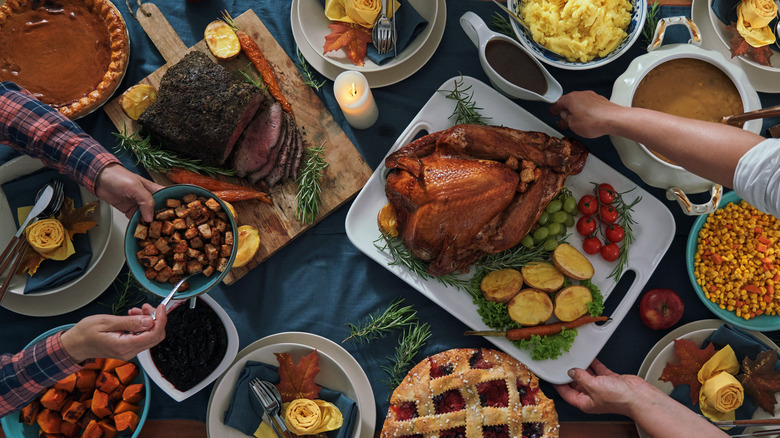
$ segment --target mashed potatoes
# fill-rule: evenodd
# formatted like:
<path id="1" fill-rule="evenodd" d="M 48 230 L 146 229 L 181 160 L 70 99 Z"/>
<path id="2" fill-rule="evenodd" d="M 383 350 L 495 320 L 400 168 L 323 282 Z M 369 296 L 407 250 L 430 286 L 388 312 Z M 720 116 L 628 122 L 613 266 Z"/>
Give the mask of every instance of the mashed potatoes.
<path id="1" fill-rule="evenodd" d="M 632 4 L 627 0 L 522 0 L 519 6 L 519 15 L 530 29 L 533 39 L 546 48 L 565 57 L 570 61 L 579 62 L 586 62 L 598 57 L 605 56 L 615 49 L 627 35 L 626 30 L 631 21 Z"/>

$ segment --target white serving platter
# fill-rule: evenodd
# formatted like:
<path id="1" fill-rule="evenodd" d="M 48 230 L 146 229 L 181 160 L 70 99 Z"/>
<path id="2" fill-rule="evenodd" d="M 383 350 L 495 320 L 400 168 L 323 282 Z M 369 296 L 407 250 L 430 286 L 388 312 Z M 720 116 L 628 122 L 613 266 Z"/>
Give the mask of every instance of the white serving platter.
<path id="1" fill-rule="evenodd" d="M 582 172 L 567 178 L 566 185 L 577 198 L 592 191 L 592 183 L 608 182 L 619 192 L 633 191 L 626 195 L 628 202 L 641 195 L 642 201 L 634 207 L 633 217 L 637 220 L 634 230 L 637 239 L 631 248 L 624 272 L 632 271 L 637 275 L 610 317 L 612 321 L 600 326 L 592 324 L 578 328 L 578 336 L 570 350 L 555 360 L 533 361 L 528 352 L 517 348 L 510 341 L 500 337 L 488 337 L 496 346 L 524 363 L 542 379 L 555 384 L 570 383 L 567 371 L 573 367 L 587 368 L 612 335 L 628 312 L 670 245 L 675 234 L 675 224 L 672 214 L 663 203 L 591 154 Z M 346 232 L 351 242 L 360 250 L 457 318 L 473 330 L 490 330 L 482 321 L 468 293 L 444 286 L 435 280 L 423 280 L 404 267 L 387 264 L 392 261 L 388 254 L 377 249 L 373 243 L 381 236 L 376 221 L 378 211 L 388 202 L 384 192 L 386 168 L 381 164 L 356 198 L 346 217 Z M 489 123 L 524 130 L 540 131 L 559 138 L 561 134 L 487 85 L 473 78 L 464 76 L 461 90 L 471 86 L 474 102 L 484 116 L 490 117 Z M 388 155 L 417 137 L 421 131 L 434 132 L 453 126 L 449 116 L 453 113 L 454 102 L 446 98 L 443 93 L 436 92 L 420 111 L 390 149 Z M 617 282 L 607 277 L 615 266 L 596 255 L 588 257 L 594 266 L 596 273 L 592 281 L 601 289 L 606 304 Z M 568 242 L 580 249 L 583 238 L 571 228 Z M 459 77 L 454 77 L 437 88 L 450 91 Z"/>

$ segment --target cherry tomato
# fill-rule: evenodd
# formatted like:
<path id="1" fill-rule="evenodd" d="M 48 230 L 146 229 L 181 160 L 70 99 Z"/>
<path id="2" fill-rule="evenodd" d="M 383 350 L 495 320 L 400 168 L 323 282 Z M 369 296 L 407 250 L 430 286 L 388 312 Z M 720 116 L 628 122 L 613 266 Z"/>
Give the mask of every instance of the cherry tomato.
<path id="1" fill-rule="evenodd" d="M 583 250 L 588 254 L 592 255 L 597 253 L 602 249 L 602 244 L 600 240 L 596 237 L 589 237 L 583 240 Z"/>
<path id="2" fill-rule="evenodd" d="M 615 222 L 618 217 L 618 212 L 613 206 L 609 205 L 601 205 L 599 213 L 599 217 L 602 223 L 606 223 L 610 224 Z"/>
<path id="3" fill-rule="evenodd" d="M 586 216 L 590 216 L 595 214 L 598 210 L 598 203 L 593 195 L 585 195 L 579 200 L 578 207 L 580 213 Z"/>
<path id="4" fill-rule="evenodd" d="M 605 236 L 609 241 L 613 243 L 617 243 L 623 240 L 625 236 L 625 232 L 624 228 L 619 225 L 613 223 L 607 226 L 605 232 Z"/>
<path id="5" fill-rule="evenodd" d="M 605 260 L 610 262 L 615 261 L 619 257 L 620 251 L 619 247 L 615 243 L 610 243 L 603 246 L 600 250 L 602 256 Z"/>
<path id="6" fill-rule="evenodd" d="M 614 189 L 611 185 L 606 183 L 598 184 L 598 195 L 599 199 L 602 204 L 609 204 L 613 202 L 616 197 L 616 193 Z"/>
<path id="7" fill-rule="evenodd" d="M 583 216 L 578 219 L 576 226 L 577 231 L 584 236 L 589 236 L 594 233 L 598 225 L 595 219 L 591 216 Z"/>

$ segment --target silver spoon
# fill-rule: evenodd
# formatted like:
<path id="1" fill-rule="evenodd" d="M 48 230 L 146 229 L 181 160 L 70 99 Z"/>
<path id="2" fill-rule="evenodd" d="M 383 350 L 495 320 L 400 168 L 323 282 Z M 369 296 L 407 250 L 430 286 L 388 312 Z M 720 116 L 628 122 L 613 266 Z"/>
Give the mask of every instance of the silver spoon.
<path id="1" fill-rule="evenodd" d="M 175 285 L 171 291 L 164 299 L 161 303 L 164 307 L 165 311 L 167 312 L 169 303 L 184 283 L 194 276 L 201 274 L 201 272 L 191 274 L 183 278 L 178 282 Z M 156 308 L 151 315 L 154 321 L 156 319 Z"/>

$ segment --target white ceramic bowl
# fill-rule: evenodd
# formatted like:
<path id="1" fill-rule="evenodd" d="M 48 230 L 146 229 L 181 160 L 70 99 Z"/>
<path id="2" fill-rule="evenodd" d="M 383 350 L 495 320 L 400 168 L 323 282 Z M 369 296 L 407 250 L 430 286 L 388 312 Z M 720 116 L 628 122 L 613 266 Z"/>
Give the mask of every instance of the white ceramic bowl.
<path id="1" fill-rule="evenodd" d="M 34 292 L 35 297 L 56 294 L 78 286 L 79 282 L 87 276 L 103 256 L 106 250 L 112 232 L 121 232 L 113 229 L 113 224 L 111 206 L 104 201 L 101 201 L 93 219 L 99 224 L 87 232 L 92 252 L 92 258 L 80 276 L 51 289 Z M 0 169 L 0 185 L 35 172 L 43 168 L 43 163 L 37 159 L 23 155 L 7 162 Z M 4 248 L 11 239 L 17 229 L 14 223 L 12 212 L 7 208 L 0 208 L 0 248 Z M 23 295 L 26 282 L 26 275 L 15 275 L 10 282 L 8 292 L 17 295 Z M 80 191 L 83 204 L 99 199 L 81 186 Z M 0 205 L 8 206 L 5 194 L 0 189 Z"/>
<path id="2" fill-rule="evenodd" d="M 707 0 L 707 10 L 710 21 L 717 37 L 727 50 L 731 50 L 730 47 L 731 32 L 727 28 L 728 25 L 723 23 L 714 12 L 712 8 L 713 0 Z M 775 49 L 777 48 L 773 43 L 772 55 L 770 59 L 771 66 L 763 65 L 745 56 L 736 57 L 746 63 L 759 69 L 771 72 L 780 72 L 780 54 Z M 774 26 L 776 22 L 774 20 L 769 26 Z M 739 3 L 738 1 L 734 1 L 735 5 Z"/>
<path id="3" fill-rule="evenodd" d="M 137 356 L 141 365 L 151 379 L 161 389 L 172 398 L 178 402 L 185 400 L 201 390 L 218 378 L 226 371 L 236 356 L 238 351 L 239 339 L 237 331 L 235 326 L 231 319 L 222 307 L 212 298 L 206 294 L 202 294 L 198 298 L 204 301 L 196 305 L 208 305 L 211 309 L 215 311 L 224 325 L 227 336 L 227 347 L 225 355 L 218 365 L 207 377 L 191 388 L 185 391 L 175 388 L 171 382 L 164 378 L 154 363 L 148 350 L 143 351 Z M 180 301 L 178 305 L 188 305 L 188 300 Z"/>
<path id="4" fill-rule="evenodd" d="M 626 30 L 627 36 L 615 49 L 606 56 L 596 58 L 587 62 L 577 62 L 569 61 L 564 57 L 545 48 L 535 41 L 527 28 L 520 26 L 515 20 L 510 20 L 515 34 L 523 45 L 527 48 L 530 53 L 542 62 L 552 66 L 568 70 L 582 70 L 591 69 L 603 66 L 613 61 L 624 54 L 634 43 L 642 33 L 647 13 L 647 2 L 643 0 L 630 0 L 633 8 L 630 24 Z M 521 0 L 507 0 L 507 8 L 516 13 Z"/>

